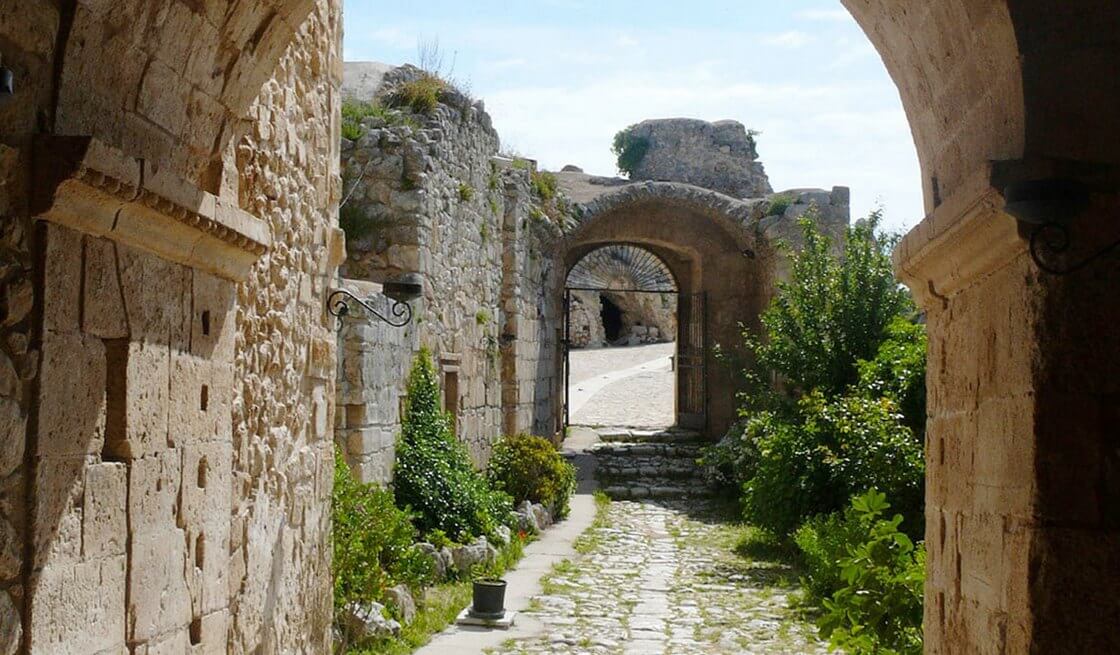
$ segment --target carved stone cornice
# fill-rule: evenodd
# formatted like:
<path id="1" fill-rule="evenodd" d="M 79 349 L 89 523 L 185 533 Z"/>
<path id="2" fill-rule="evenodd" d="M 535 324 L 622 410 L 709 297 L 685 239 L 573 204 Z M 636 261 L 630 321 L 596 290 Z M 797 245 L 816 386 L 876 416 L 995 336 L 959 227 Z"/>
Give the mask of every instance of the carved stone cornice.
<path id="1" fill-rule="evenodd" d="M 156 255 L 169 260 L 239 282 L 247 279 L 252 265 L 272 246 L 268 227 L 263 221 L 184 180 L 162 171 L 152 172 L 143 162 L 90 137 L 43 136 L 37 139 L 35 150 L 35 190 L 32 207 L 36 218 L 53 222 L 94 236 L 106 238 Z"/>
<path id="2" fill-rule="evenodd" d="M 920 307 L 927 309 L 938 303 L 946 303 L 949 298 L 1004 267 L 1027 252 L 1026 242 L 1019 235 L 1016 221 L 1003 212 L 1005 202 L 1001 191 L 993 186 L 991 166 L 986 166 L 970 178 L 950 197 L 905 236 L 893 253 L 895 270 L 901 281 L 911 289 Z"/>

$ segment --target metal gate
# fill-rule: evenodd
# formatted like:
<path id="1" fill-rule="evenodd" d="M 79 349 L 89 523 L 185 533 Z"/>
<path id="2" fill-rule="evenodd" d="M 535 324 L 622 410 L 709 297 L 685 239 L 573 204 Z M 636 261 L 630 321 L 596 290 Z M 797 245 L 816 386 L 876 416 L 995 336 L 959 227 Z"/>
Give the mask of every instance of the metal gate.
<path id="1" fill-rule="evenodd" d="M 707 427 L 707 385 L 706 366 L 707 342 L 706 293 L 692 294 L 678 294 L 678 344 L 677 365 L 679 370 L 677 380 L 677 411 L 678 423 L 681 427 L 704 431 Z"/>

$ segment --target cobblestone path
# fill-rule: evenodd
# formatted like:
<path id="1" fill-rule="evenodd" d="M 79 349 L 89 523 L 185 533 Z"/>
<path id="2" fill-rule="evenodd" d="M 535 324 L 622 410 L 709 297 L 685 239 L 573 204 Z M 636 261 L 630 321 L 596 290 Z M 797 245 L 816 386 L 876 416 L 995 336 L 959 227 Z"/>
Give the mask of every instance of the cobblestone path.
<path id="1" fill-rule="evenodd" d="M 674 420 L 674 394 L 675 376 L 668 358 L 675 353 L 675 343 L 579 350 L 571 352 L 572 378 L 572 399 L 577 398 L 582 387 L 596 387 L 595 378 L 648 363 L 650 369 L 638 372 L 594 390 L 593 396 L 572 412 L 572 424 L 594 426 L 624 426 L 653 428 L 671 425 Z"/>
<path id="2" fill-rule="evenodd" d="M 743 529 L 722 523 L 710 505 L 676 502 L 661 503 L 620 501 L 612 503 L 577 544 L 583 556 L 557 566 L 544 585 L 545 595 L 535 599 L 529 612 L 547 626 L 544 635 L 530 640 L 507 642 L 493 654 L 620 654 L 624 655 L 701 654 L 827 654 L 812 625 L 805 622 L 790 605 L 790 595 L 797 590 L 795 574 L 782 564 L 743 557 L 733 551 Z"/>

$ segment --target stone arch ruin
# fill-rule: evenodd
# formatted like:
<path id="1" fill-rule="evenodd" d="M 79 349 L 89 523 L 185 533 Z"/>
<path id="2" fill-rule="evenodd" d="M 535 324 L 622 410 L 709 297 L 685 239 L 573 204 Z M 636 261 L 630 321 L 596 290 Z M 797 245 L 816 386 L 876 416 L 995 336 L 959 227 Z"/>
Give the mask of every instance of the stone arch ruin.
<path id="1" fill-rule="evenodd" d="M 758 317 L 770 298 L 776 254 L 758 228 L 758 222 L 750 204 L 719 193 L 680 183 L 649 182 L 628 185 L 604 194 L 584 205 L 577 226 L 565 236 L 558 251 L 563 270 L 568 271 L 591 252 L 608 245 L 623 243 L 638 246 L 654 254 L 669 268 L 681 297 L 677 308 L 678 360 L 689 342 L 688 327 L 699 320 L 705 333 L 697 356 L 703 369 L 703 389 L 735 387 L 729 372 L 715 367 L 705 343 L 736 343 L 739 333 L 738 324 L 757 325 Z M 702 402 L 706 411 L 683 421 L 712 435 L 723 434 L 735 417 L 733 398 L 705 392 Z M 689 369 L 678 366 L 678 409 L 684 402 L 680 396 L 696 385 L 685 380 Z M 703 310 L 689 298 L 706 297 L 707 308 L 700 317 L 692 314 Z M 560 297 L 564 290 L 558 286 L 552 292 Z"/>
<path id="2" fill-rule="evenodd" d="M 0 651 L 7 653 L 185 652 L 192 647 L 237 653 L 329 652 L 330 600 L 328 530 L 336 342 L 323 300 L 345 251 L 337 227 L 341 2 L 337 0 L 167 0 L 115 2 L 23 0 L 0 4 L 0 56 L 15 74 L 16 94 L 0 106 L 0 197 L 3 285 L 0 421 Z M 1016 182 L 1072 177 L 1089 187 L 1088 210 L 1070 219 L 1080 248 L 1111 242 L 1118 223 L 1120 7 L 1108 0 L 946 0 L 918 4 L 896 0 L 842 0 L 875 45 L 902 96 L 921 162 L 927 216 L 899 246 L 896 267 L 927 313 L 930 338 L 927 525 L 926 652 L 1116 652 L 1120 619 L 1117 457 L 1118 269 L 1109 259 L 1067 277 L 1049 276 L 1031 258 L 1023 229 L 1005 212 L 1005 189 Z M 764 301 L 733 226 L 686 232 L 666 214 L 646 240 L 689 274 L 690 285 L 712 284 L 709 269 L 688 256 L 711 249 L 746 274 L 747 288 L 729 289 L 753 307 Z M 637 203 L 602 208 L 601 220 L 587 221 L 565 256 L 618 237 Z M 701 216 L 710 211 L 678 200 L 674 215 Z"/>

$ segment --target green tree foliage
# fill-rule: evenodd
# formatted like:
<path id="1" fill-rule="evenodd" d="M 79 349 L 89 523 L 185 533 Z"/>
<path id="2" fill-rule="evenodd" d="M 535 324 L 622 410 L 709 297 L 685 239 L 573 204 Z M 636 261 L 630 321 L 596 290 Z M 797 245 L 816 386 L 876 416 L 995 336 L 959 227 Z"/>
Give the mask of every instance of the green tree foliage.
<path id="1" fill-rule="evenodd" d="M 569 500 L 576 487 L 576 470 L 556 449 L 551 442 L 541 437 L 523 434 L 506 437 L 495 446 L 489 465 L 488 476 L 494 488 L 508 493 L 519 503 L 526 500 L 548 506 L 557 518 L 564 518 L 569 512 Z"/>
<path id="2" fill-rule="evenodd" d="M 466 542 L 480 535 L 493 535 L 497 527 L 510 521 L 512 502 L 508 495 L 491 489 L 482 474 L 475 469 L 465 448 L 452 433 L 450 419 L 440 408 L 438 384 L 430 353 L 423 348 L 414 361 L 407 385 L 407 405 L 402 422 L 402 433 L 398 443 L 394 487 L 397 505 L 408 508 L 415 513 L 415 525 L 425 534 L 437 529 L 461 542 Z"/>
<path id="3" fill-rule="evenodd" d="M 879 346 L 878 352 L 872 360 L 860 360 L 857 364 L 859 380 L 857 386 L 859 392 L 867 398 L 886 397 L 894 402 L 903 418 L 903 422 L 919 436 L 924 434 L 926 418 L 926 365 L 927 339 L 924 325 L 914 323 L 901 316 L 896 316 L 887 327 L 886 338 Z"/>
<path id="4" fill-rule="evenodd" d="M 826 612 L 820 621 L 821 633 L 829 639 L 832 647 L 842 649 L 851 655 L 919 655 L 923 652 L 922 629 L 925 550 L 922 544 L 917 545 L 899 528 L 904 518 L 897 514 L 888 519 L 884 517 L 889 505 L 884 494 L 872 490 L 854 499 L 842 521 L 834 522 L 839 534 L 831 539 L 844 542 L 844 554 L 835 563 L 839 581 L 837 590 L 824 603 Z"/>
<path id="5" fill-rule="evenodd" d="M 627 175 L 632 175 L 644 158 L 651 146 L 649 138 L 635 135 L 634 130 L 636 126 L 631 126 L 615 134 L 611 152 L 617 156 L 617 166 L 619 171 Z"/>
<path id="6" fill-rule="evenodd" d="M 414 588 L 430 582 L 432 575 L 430 560 L 414 547 L 416 532 L 408 513 L 396 507 L 392 492 L 374 485 L 362 484 L 354 480 L 346 463 L 340 453 L 336 453 L 332 499 L 332 535 L 334 602 L 337 610 L 354 601 L 383 601 L 385 590 L 403 582 Z"/>
<path id="7" fill-rule="evenodd" d="M 834 255 L 832 241 L 816 228 L 816 212 L 811 212 L 800 220 L 804 248 L 798 252 L 791 252 L 792 280 L 779 284 L 777 296 L 762 318 L 766 339 L 762 341 L 749 335 L 749 344 L 755 352 L 762 367 L 777 374 L 796 391 L 806 392 L 816 389 L 828 394 L 841 393 L 858 381 L 858 360 L 873 360 L 894 318 L 912 313 L 913 309 L 908 293 L 894 279 L 890 253 L 897 239 L 876 233 L 880 217 L 879 212 L 847 229 L 843 258 Z"/>

